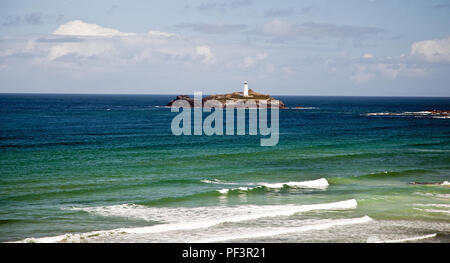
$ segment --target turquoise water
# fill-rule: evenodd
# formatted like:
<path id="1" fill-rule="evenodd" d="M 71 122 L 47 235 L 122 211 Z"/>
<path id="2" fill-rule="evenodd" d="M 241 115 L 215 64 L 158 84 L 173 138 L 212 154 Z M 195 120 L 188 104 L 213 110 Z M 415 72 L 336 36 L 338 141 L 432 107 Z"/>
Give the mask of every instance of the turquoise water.
<path id="1" fill-rule="evenodd" d="M 176 114 L 163 107 L 174 96 L 157 95 L 26 95 L 2 94 L 0 100 L 0 241 L 120 242 L 372 242 L 422 238 L 422 242 L 450 242 L 450 187 L 438 184 L 450 179 L 450 119 L 402 113 L 437 109 L 450 110 L 450 98 L 326 97 L 278 97 L 289 107 L 306 106 L 310 109 L 280 109 L 280 140 L 276 147 L 260 147 L 260 136 L 173 136 L 170 129 L 171 120 Z M 437 184 L 414 185 L 410 182 L 428 182 Z M 400 113 L 394 116 L 368 113 Z"/>

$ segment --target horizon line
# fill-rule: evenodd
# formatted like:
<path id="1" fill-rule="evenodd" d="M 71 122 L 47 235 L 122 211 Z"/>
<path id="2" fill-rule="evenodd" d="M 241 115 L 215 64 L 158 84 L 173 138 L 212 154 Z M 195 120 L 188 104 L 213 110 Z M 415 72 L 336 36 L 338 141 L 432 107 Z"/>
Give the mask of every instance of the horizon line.
<path id="1" fill-rule="evenodd" d="M 47 92 L 0 92 L 0 95 L 8 94 L 12 95 L 14 94 L 21 95 L 19 94 L 26 95 L 84 95 L 147 95 L 168 96 L 173 96 L 186 95 L 190 93 L 179 93 L 167 94 L 145 93 L 69 93 Z M 440 96 L 432 95 L 434 96 L 414 95 L 304 95 L 280 94 L 270 95 L 271 96 L 290 96 L 295 97 L 293 96 L 302 97 L 393 97 L 416 98 L 450 98 L 450 96 Z M 202 95 L 214 95 L 212 94 L 206 94 L 206 93 Z"/>

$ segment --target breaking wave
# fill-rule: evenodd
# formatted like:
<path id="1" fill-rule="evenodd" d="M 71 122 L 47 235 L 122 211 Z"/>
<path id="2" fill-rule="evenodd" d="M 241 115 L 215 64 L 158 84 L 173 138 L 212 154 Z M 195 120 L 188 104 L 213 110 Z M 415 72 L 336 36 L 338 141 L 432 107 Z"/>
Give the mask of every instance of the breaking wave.
<path id="1" fill-rule="evenodd" d="M 420 192 L 416 192 L 415 194 L 423 196 L 432 197 L 440 199 L 450 199 L 450 194 L 442 194 L 434 193 Z"/>
<path id="2" fill-rule="evenodd" d="M 227 182 L 217 179 L 210 180 L 206 179 L 202 180 L 200 180 L 200 182 L 209 184 L 213 184 L 230 185 L 235 185 L 239 183 L 230 182 Z"/>
<path id="3" fill-rule="evenodd" d="M 421 236 L 405 238 L 401 239 L 391 240 L 380 240 L 377 238 L 372 238 L 367 240 L 368 243 L 402 243 L 412 241 L 416 241 L 426 239 L 433 238 L 437 236 L 437 233 L 433 233 L 435 234 L 432 234 Z"/>
<path id="4" fill-rule="evenodd" d="M 302 110 L 307 110 L 316 109 L 320 109 L 317 107 L 290 107 L 286 109 Z"/>
<path id="5" fill-rule="evenodd" d="M 362 216 L 364 217 L 356 218 L 331 220 L 329 222 L 313 224 L 304 226 L 296 227 L 283 228 L 266 231 L 262 231 L 254 233 L 250 233 L 244 234 L 240 233 L 236 235 L 232 235 L 219 237 L 195 241 L 201 243 L 207 243 L 220 242 L 232 240 L 243 239 L 248 239 L 274 236 L 286 234 L 318 230 L 324 230 L 332 227 L 356 224 L 367 223 L 373 220 L 368 216 Z"/>
<path id="6" fill-rule="evenodd" d="M 257 183 L 252 183 L 242 187 L 232 188 L 228 188 L 217 190 L 220 194 L 227 194 L 231 192 L 241 191 L 247 191 L 264 188 L 269 189 L 295 188 L 301 188 L 322 189 L 326 189 L 329 185 L 328 181 L 324 178 L 319 179 L 307 181 L 296 182 L 274 183 L 263 183 L 265 182 Z"/>
<path id="7" fill-rule="evenodd" d="M 429 117 L 434 118 L 445 119 L 450 118 L 449 113 L 449 111 L 418 111 L 416 112 L 386 112 L 366 113 L 362 115 L 365 116 L 395 116 L 414 117 Z"/>
<path id="8" fill-rule="evenodd" d="M 320 210 L 340 210 L 355 209 L 357 206 L 357 202 L 354 198 L 350 200 L 330 203 L 303 205 L 269 205 L 263 206 L 249 205 L 230 207 L 220 207 L 166 208 L 148 207 L 140 205 L 128 204 L 108 206 L 73 208 L 70 210 L 84 211 L 94 214 L 104 216 L 115 216 L 131 218 L 142 219 L 155 223 L 155 225 L 142 227 L 126 228 L 121 228 L 110 230 L 92 231 L 92 232 L 76 234 L 68 234 L 51 237 L 35 238 L 28 238 L 18 242 L 77 242 L 93 237 L 116 234 L 141 234 L 158 233 L 172 231 L 194 230 L 212 227 L 224 223 L 235 223 L 263 218 L 289 216 L 299 213 Z"/>

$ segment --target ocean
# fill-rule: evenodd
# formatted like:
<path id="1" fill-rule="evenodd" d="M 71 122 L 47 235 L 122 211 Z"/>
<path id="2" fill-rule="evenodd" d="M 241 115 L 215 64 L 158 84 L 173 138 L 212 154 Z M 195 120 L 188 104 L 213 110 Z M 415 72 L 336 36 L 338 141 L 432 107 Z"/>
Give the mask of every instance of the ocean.
<path id="1" fill-rule="evenodd" d="M 163 106 L 176 96 L 170 95 L 68 95 L 46 94 L 0 94 L 0 241 L 41 242 L 450 242 L 450 187 L 443 182 L 450 181 L 450 118 L 427 115 L 426 110 L 450 110 L 450 98 L 386 97 L 343 97 L 275 96 L 289 107 L 279 111 L 279 144 L 273 147 L 260 147 L 261 136 L 174 136 L 171 132 L 171 121 L 176 114 Z"/>

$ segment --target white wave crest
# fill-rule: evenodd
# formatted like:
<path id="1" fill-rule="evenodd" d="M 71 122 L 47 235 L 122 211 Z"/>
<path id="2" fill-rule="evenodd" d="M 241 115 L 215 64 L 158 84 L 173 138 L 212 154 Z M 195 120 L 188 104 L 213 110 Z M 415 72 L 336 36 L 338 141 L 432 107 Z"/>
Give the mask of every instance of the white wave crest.
<path id="1" fill-rule="evenodd" d="M 302 110 L 307 110 L 316 109 L 320 109 L 317 107 L 290 107 L 287 109 Z"/>
<path id="2" fill-rule="evenodd" d="M 265 182 L 258 183 L 252 183 L 247 185 L 250 186 L 257 185 L 253 187 L 244 187 L 230 188 L 226 188 L 218 190 L 217 191 L 222 194 L 227 194 L 231 191 L 247 191 L 259 188 L 265 187 L 271 189 L 280 189 L 286 186 L 293 188 L 303 188 L 322 189 L 326 189 L 329 185 L 328 181 L 324 178 L 319 179 L 307 181 L 295 182 L 273 183 L 263 183 Z"/>
<path id="3" fill-rule="evenodd" d="M 76 234 L 69 234 L 52 237 L 34 238 L 28 238 L 19 242 L 64 242 L 68 240 L 75 242 L 94 236 L 98 236 L 116 234 L 144 234 L 165 232 L 170 231 L 191 230 L 207 228 L 224 223 L 233 223 L 271 217 L 290 216 L 298 213 L 319 210 L 338 210 L 355 209 L 357 206 L 357 202 L 354 198 L 350 200 L 330 203 L 303 205 L 272 205 L 262 206 L 250 205 L 230 207 L 205 207 L 183 208 L 164 208 L 148 207 L 131 204 L 112 206 L 77 208 L 71 208 L 74 210 L 80 210 L 95 214 L 106 216 L 118 216 L 164 222 L 159 224 L 145 227 L 125 228 L 121 228 L 110 230 L 95 231 L 86 233 Z"/>
<path id="4" fill-rule="evenodd" d="M 390 115 L 390 113 L 386 112 L 382 112 L 378 113 L 367 113 L 364 115 L 369 116 L 377 116 Z"/>
<path id="5" fill-rule="evenodd" d="M 235 185 L 239 183 L 230 182 L 227 182 L 217 179 L 210 180 L 206 179 L 202 180 L 200 180 L 200 182 L 209 184 L 213 184 L 230 185 Z"/>
<path id="6" fill-rule="evenodd" d="M 437 207 L 446 208 L 450 208 L 450 204 L 414 204 L 417 206 L 426 206 Z"/>
<path id="7" fill-rule="evenodd" d="M 246 192 L 250 190 L 257 189 L 255 188 L 259 188 L 262 186 L 257 186 L 259 187 L 244 187 L 230 188 L 226 188 L 218 190 L 216 191 L 222 194 L 227 194 L 231 191 L 235 191 Z"/>
<path id="8" fill-rule="evenodd" d="M 421 240 L 426 239 L 433 238 L 437 236 L 437 234 L 435 233 L 433 234 L 432 234 L 421 236 L 407 238 L 392 240 L 378 240 L 378 238 L 372 238 L 367 240 L 368 243 L 401 243 L 405 242 Z"/>
<path id="9" fill-rule="evenodd" d="M 297 182 L 277 183 L 259 183 L 259 185 L 269 188 L 282 188 L 285 186 L 301 188 L 318 188 L 322 189 L 323 188 L 327 188 L 329 185 L 328 181 L 324 178 L 309 181 Z"/>
<path id="10" fill-rule="evenodd" d="M 423 196 L 433 197 L 443 199 L 450 199 L 450 194 L 442 194 L 428 193 L 420 192 L 416 192 L 415 194 Z"/>
<path id="11" fill-rule="evenodd" d="M 429 209 L 413 208 L 416 210 L 425 211 L 423 212 L 432 213 L 439 213 L 450 214 L 450 210 L 446 210 L 434 209 Z"/>
<path id="12" fill-rule="evenodd" d="M 448 111 L 419 111 L 415 112 L 386 112 L 366 113 L 361 115 L 368 116 L 404 116 L 423 117 L 430 117 L 434 118 L 445 119 L 450 118 L 449 114 L 448 116 Z"/>
<path id="13" fill-rule="evenodd" d="M 322 230 L 337 226 L 342 226 L 346 225 L 366 223 L 373 220 L 368 216 L 363 216 L 365 217 L 345 219 L 332 220 L 329 222 L 309 225 L 297 227 L 284 228 L 272 230 L 253 233 L 242 234 L 226 236 L 218 237 L 207 239 L 195 241 L 197 243 L 205 243 L 222 242 L 231 240 L 244 239 L 248 239 L 274 236 L 292 233 L 311 231 L 318 230 Z"/>
<path id="14" fill-rule="evenodd" d="M 220 192 L 219 193 L 223 194 L 227 194 L 228 193 L 230 189 L 221 189 L 216 191 Z"/>

